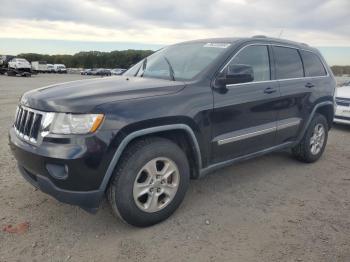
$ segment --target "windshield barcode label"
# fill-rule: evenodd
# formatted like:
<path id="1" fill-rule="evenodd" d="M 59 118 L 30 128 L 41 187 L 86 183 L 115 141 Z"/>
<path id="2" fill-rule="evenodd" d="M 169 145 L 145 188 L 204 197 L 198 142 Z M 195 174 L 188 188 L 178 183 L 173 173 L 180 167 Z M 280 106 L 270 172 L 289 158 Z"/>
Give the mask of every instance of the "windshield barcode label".
<path id="1" fill-rule="evenodd" d="M 230 46 L 230 44 L 228 43 L 207 43 L 203 46 L 205 47 L 218 48 L 226 48 Z"/>

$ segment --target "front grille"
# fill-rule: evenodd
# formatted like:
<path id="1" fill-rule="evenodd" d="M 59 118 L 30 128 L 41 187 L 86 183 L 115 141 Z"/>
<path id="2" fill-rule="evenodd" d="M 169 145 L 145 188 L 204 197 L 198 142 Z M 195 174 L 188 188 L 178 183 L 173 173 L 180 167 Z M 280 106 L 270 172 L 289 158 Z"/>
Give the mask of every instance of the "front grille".
<path id="1" fill-rule="evenodd" d="M 36 143 L 37 141 L 43 117 L 43 114 L 38 111 L 27 108 L 20 106 L 17 109 L 14 126 L 15 129 L 17 134 L 22 138 L 33 143 Z"/>
<path id="2" fill-rule="evenodd" d="M 350 98 L 338 98 L 337 96 L 336 100 L 336 104 L 341 106 L 350 107 Z"/>

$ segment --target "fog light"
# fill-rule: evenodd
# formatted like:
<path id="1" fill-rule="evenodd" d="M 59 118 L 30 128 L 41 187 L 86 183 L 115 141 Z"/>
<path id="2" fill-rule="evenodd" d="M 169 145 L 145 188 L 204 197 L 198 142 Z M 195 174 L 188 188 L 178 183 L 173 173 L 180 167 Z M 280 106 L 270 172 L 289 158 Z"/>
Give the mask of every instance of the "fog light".
<path id="1" fill-rule="evenodd" d="M 46 167 L 50 175 L 54 178 L 62 180 L 66 179 L 68 176 L 68 166 L 64 164 L 46 164 Z"/>

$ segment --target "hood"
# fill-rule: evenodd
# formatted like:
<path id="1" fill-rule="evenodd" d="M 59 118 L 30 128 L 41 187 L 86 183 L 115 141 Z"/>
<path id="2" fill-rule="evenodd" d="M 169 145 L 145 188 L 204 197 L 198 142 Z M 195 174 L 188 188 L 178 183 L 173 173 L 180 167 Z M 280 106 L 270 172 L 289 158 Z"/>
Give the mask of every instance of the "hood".
<path id="1" fill-rule="evenodd" d="M 97 106 L 101 104 L 124 100 L 141 98 L 171 94 L 180 91 L 184 86 L 183 82 L 155 79 L 135 77 L 116 76 L 115 77 L 88 79 L 90 80 L 81 80 L 58 84 L 53 85 L 33 90 L 26 93 L 22 96 L 21 104 L 37 110 L 57 112 L 65 112 L 80 113 L 91 112 Z"/>
<path id="2" fill-rule="evenodd" d="M 342 98 L 346 98 L 350 99 L 350 86 L 342 86 L 344 87 L 340 87 L 336 89 L 336 97 Z"/>

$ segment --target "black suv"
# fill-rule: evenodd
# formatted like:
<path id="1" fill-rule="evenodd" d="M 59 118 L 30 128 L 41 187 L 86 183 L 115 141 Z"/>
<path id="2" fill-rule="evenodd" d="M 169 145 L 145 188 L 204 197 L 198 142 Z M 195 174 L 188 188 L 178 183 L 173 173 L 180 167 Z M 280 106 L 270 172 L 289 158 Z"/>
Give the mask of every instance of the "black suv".
<path id="1" fill-rule="evenodd" d="M 274 151 L 289 148 L 297 159 L 309 163 L 318 160 L 324 151 L 334 114 L 334 95 L 336 83 L 330 69 L 318 51 L 305 44 L 259 36 L 250 38 L 231 38 L 209 39 L 186 42 L 165 47 L 130 68 L 123 76 L 70 82 L 46 87 L 27 92 L 21 98 L 14 124 L 9 133 L 10 144 L 22 174 L 30 183 L 63 202 L 79 206 L 91 212 L 96 212 L 102 199 L 106 195 L 115 214 L 125 221 L 136 226 L 148 226 L 164 220 L 174 212 L 183 200 L 191 178 L 196 179 L 218 168 Z"/>

